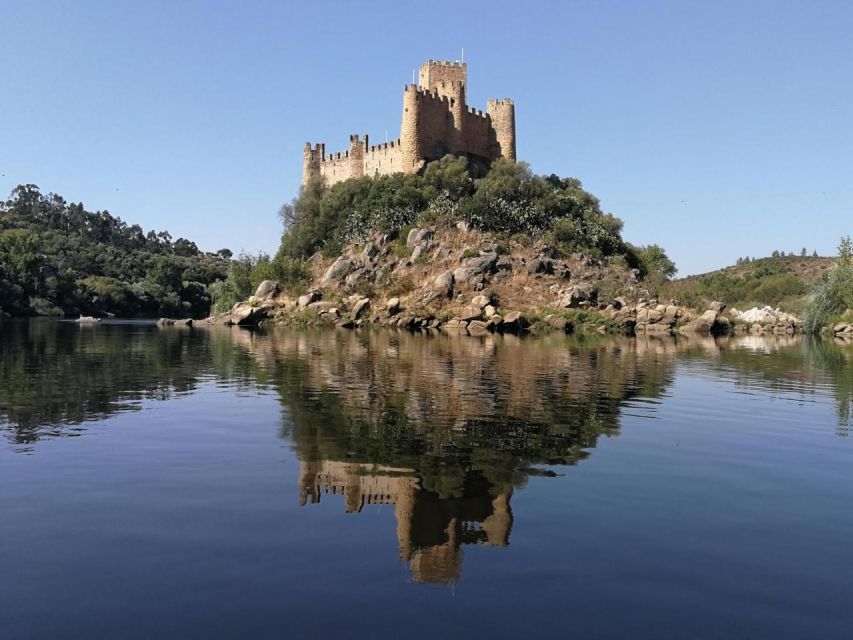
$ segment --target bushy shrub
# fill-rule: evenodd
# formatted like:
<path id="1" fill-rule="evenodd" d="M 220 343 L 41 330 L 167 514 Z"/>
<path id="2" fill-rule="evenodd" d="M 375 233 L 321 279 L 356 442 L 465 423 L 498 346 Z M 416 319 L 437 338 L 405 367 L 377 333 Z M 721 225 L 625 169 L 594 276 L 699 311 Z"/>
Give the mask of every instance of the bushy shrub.
<path id="1" fill-rule="evenodd" d="M 848 308 L 853 308 L 853 243 L 848 235 L 841 239 L 839 247 L 839 254 L 835 264 L 831 270 L 825 274 L 823 280 L 811 298 L 803 318 L 803 332 L 814 334 L 818 332 L 833 319 L 841 314 Z"/>
<path id="2" fill-rule="evenodd" d="M 398 174 L 350 179 L 325 188 L 320 178 L 310 181 L 293 203 L 281 208 L 285 229 L 280 253 L 292 258 L 306 258 L 318 250 L 329 256 L 337 255 L 346 243 L 359 243 L 374 231 L 402 231 L 414 225 L 462 220 L 481 230 L 510 236 L 545 237 L 558 249 L 567 252 L 582 250 L 603 256 L 626 254 L 629 249 L 621 239 L 622 221 L 612 215 L 601 211 L 599 200 L 584 190 L 578 179 L 533 175 L 527 163 L 497 159 L 485 175 L 476 178 L 466 158 L 449 155 L 427 165 L 422 175 Z"/>
<path id="3" fill-rule="evenodd" d="M 311 279 L 310 271 L 303 261 L 285 256 L 281 251 L 272 260 L 266 253 L 253 256 L 243 254 L 232 262 L 226 279 L 215 282 L 208 287 L 208 294 L 212 302 L 211 306 L 214 313 L 222 313 L 228 311 L 238 302 L 244 301 L 253 295 L 259 284 L 265 280 L 276 280 L 286 292 L 293 294 L 298 293 Z"/>

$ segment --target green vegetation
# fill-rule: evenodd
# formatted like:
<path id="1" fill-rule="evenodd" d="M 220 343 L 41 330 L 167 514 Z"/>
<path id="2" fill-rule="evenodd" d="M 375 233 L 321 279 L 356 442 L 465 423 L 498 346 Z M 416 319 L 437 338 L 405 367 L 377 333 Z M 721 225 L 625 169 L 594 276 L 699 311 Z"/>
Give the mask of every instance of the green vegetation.
<path id="1" fill-rule="evenodd" d="M 247 300 L 264 280 L 276 280 L 287 293 L 298 293 L 311 278 L 311 273 L 304 262 L 283 256 L 280 252 L 273 260 L 266 253 L 255 256 L 243 255 L 231 262 L 225 280 L 212 283 L 208 288 L 212 304 L 211 311 L 215 313 L 221 313 L 229 310 L 238 302 Z"/>
<path id="2" fill-rule="evenodd" d="M 820 332 L 823 327 L 840 318 L 841 314 L 848 308 L 853 308 L 853 242 L 849 236 L 845 236 L 841 240 L 839 247 L 839 254 L 832 269 L 828 271 L 810 299 L 803 318 L 803 332 L 814 334 Z"/>
<path id="3" fill-rule="evenodd" d="M 403 232 L 414 225 L 449 223 L 462 220 L 481 230 L 511 236 L 541 236 L 563 253 L 581 251 L 598 256 L 625 256 L 631 265 L 646 270 L 641 254 L 652 249 L 658 262 L 647 270 L 662 268 L 662 273 L 674 274 L 674 267 L 659 247 L 636 249 L 621 239 L 622 222 L 611 214 L 602 212 L 598 199 L 584 190 L 577 179 L 533 175 L 525 163 L 497 160 L 486 175 L 477 178 L 470 173 L 467 158 L 449 155 L 428 165 L 422 175 L 399 174 L 351 179 L 326 188 L 321 179 L 310 181 L 291 204 L 282 207 L 281 216 L 285 227 L 280 254 L 302 260 L 321 250 L 327 257 L 338 255 L 346 243 L 363 241 L 372 231 Z"/>
<path id="4" fill-rule="evenodd" d="M 828 265 L 828 260 L 824 258 L 779 255 L 765 258 L 740 259 L 736 266 L 710 273 L 669 282 L 660 287 L 659 297 L 669 299 L 677 299 L 680 303 L 697 308 L 706 308 L 711 301 L 718 300 L 740 309 L 766 306 L 779 307 L 794 313 L 802 313 L 806 306 L 808 293 L 820 280 Z"/>
<path id="5" fill-rule="evenodd" d="M 215 254 L 201 252 L 195 244 L 183 238 L 173 240 L 167 232 L 145 232 L 137 225 L 129 225 L 106 212 L 87 212 L 81 204 L 67 203 L 60 195 L 43 195 L 35 185 L 20 185 L 13 191 L 9 200 L 0 204 L 0 311 L 14 315 L 67 315 L 111 313 L 122 317 L 203 317 L 210 308 L 209 285 L 225 276 L 232 253 L 226 249 Z"/>

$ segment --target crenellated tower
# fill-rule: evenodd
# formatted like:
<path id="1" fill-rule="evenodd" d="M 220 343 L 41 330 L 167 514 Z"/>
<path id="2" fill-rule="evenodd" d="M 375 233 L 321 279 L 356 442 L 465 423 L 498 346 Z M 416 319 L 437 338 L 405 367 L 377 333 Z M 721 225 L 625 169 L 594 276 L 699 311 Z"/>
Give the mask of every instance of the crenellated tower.
<path id="1" fill-rule="evenodd" d="M 306 142 L 304 147 L 303 170 L 303 184 L 307 183 L 312 177 L 321 175 L 321 163 L 325 154 L 325 146 L 322 142 L 312 146 L 311 142 Z"/>
<path id="2" fill-rule="evenodd" d="M 500 100 L 494 99 L 488 99 L 486 110 L 490 117 L 498 146 L 499 157 L 516 160 L 515 121 L 514 101 L 507 99 Z"/>
<path id="3" fill-rule="evenodd" d="M 310 145 L 306 142 L 303 169 L 303 184 L 316 175 L 322 176 L 328 185 L 354 177 L 420 172 L 426 163 L 448 154 L 468 156 L 471 160 L 486 166 L 499 157 L 516 160 L 515 110 L 513 100 L 488 100 L 486 113 L 467 106 L 467 66 L 464 62 L 429 60 L 419 68 L 418 84 L 407 85 L 404 89 L 400 135 L 399 139 L 379 145 L 369 145 L 367 135 L 362 140 L 356 135 L 350 136 L 350 146 L 347 152 L 325 155 L 325 144 Z"/>

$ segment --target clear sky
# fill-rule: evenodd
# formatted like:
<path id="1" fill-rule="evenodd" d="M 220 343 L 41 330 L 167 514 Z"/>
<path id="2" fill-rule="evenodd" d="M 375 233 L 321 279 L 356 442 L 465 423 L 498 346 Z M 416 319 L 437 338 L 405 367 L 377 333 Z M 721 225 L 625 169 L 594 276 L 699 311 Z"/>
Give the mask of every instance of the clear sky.
<path id="1" fill-rule="evenodd" d="M 853 1 L 513 1 L 333 2 L 233 1 L 74 1 L 2 0 L 0 11 L 0 194 L 29 181 L 92 209 L 106 209 L 127 221 L 192 239 L 202 248 L 274 252 L 281 234 L 276 210 L 297 193 L 304 141 L 325 141 L 329 152 L 345 149 L 350 132 L 368 133 L 375 142 L 399 136 L 402 89 L 426 58 L 459 59 L 463 47 L 469 67 L 469 103 L 483 109 L 488 97 L 515 98 L 519 156 L 537 172 L 576 177 L 625 223 L 624 237 L 631 242 L 663 244 L 684 275 L 715 269 L 745 255 L 767 255 L 774 249 L 834 254 L 839 236 L 853 230 Z"/>

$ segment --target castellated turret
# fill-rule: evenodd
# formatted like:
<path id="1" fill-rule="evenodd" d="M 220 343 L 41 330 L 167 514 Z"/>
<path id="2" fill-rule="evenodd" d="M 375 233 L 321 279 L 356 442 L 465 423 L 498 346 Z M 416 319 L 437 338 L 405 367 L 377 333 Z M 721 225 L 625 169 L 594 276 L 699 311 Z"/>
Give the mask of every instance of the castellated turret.
<path id="1" fill-rule="evenodd" d="M 466 99 L 467 83 L 467 66 L 464 62 L 429 60 L 419 70 L 417 83 L 404 87 L 400 138 L 377 145 L 368 145 L 368 136 L 351 135 L 349 150 L 327 155 L 323 143 L 305 145 L 303 167 L 303 185 L 313 176 L 322 176 L 328 185 L 354 177 L 384 175 L 395 173 L 418 173 L 426 163 L 448 154 L 463 155 L 476 162 L 487 165 L 497 158 L 516 159 L 515 110 L 513 100 L 488 100 L 486 112 L 468 107 Z"/>

